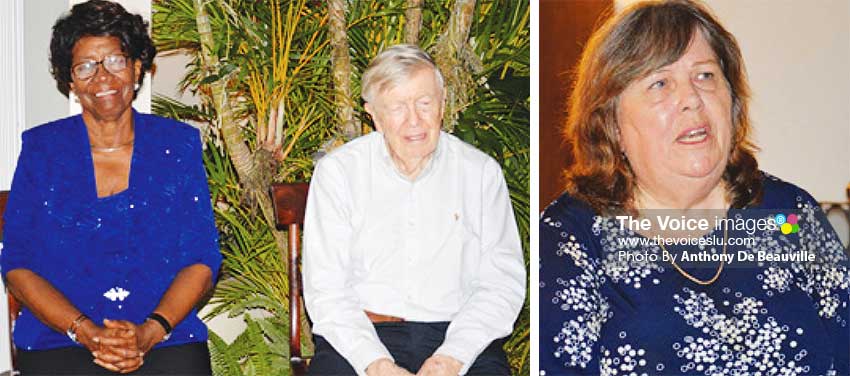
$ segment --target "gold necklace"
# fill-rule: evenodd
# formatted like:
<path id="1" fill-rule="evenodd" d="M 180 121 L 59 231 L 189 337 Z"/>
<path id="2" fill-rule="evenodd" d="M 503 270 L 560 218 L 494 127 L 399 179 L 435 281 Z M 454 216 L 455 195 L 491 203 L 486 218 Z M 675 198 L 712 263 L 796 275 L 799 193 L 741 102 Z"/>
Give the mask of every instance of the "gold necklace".
<path id="1" fill-rule="evenodd" d="M 127 142 L 113 147 L 101 147 L 91 146 L 91 150 L 97 152 L 111 153 L 114 152 L 121 150 L 129 146 L 133 143 L 134 139 L 132 139 Z"/>
<path id="2" fill-rule="evenodd" d="M 674 268 L 687 279 L 702 286 L 706 286 L 715 282 L 721 274 L 725 263 L 722 258 L 717 271 L 713 277 L 706 281 L 701 280 L 684 271 L 681 267 L 677 265 L 675 261 L 663 245 L 664 241 L 659 241 L 658 244 L 661 248 L 664 254 L 666 254 Z M 725 256 L 727 249 L 726 250 L 728 239 L 728 226 L 724 226 L 724 238 L 722 254 Z"/>

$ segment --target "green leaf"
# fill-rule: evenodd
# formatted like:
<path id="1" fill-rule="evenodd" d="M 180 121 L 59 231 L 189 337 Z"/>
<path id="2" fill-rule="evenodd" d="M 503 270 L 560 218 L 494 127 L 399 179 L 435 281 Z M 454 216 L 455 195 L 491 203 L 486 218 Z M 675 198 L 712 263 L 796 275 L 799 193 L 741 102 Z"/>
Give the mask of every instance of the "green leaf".
<path id="1" fill-rule="evenodd" d="M 200 82 L 201 85 L 204 85 L 212 83 L 218 81 L 221 77 L 217 74 L 212 74 L 203 78 Z"/>

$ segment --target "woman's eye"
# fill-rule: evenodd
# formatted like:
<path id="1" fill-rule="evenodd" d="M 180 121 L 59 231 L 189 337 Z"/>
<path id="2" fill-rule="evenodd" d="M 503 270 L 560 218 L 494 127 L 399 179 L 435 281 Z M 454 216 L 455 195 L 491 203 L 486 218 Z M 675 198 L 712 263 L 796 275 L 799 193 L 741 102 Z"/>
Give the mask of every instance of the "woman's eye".
<path id="1" fill-rule="evenodd" d="M 665 87 L 666 85 L 666 80 L 665 80 L 661 79 L 663 80 L 658 80 L 654 82 L 650 85 L 649 89 L 660 89 Z"/>
<path id="2" fill-rule="evenodd" d="M 714 74 L 713 72 L 701 72 L 697 77 L 697 79 L 702 81 L 709 80 L 713 79 L 715 75 Z"/>

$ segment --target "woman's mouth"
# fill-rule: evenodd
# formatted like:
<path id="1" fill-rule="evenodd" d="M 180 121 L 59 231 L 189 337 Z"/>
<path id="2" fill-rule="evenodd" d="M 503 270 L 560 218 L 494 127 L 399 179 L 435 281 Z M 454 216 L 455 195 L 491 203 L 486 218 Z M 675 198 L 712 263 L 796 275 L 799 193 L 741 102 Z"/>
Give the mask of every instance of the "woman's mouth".
<path id="1" fill-rule="evenodd" d="M 98 98 L 99 98 L 115 94 L 117 93 L 117 90 L 113 89 L 109 90 L 107 90 L 99 92 L 94 95 Z"/>
<path id="2" fill-rule="evenodd" d="M 680 143 L 687 144 L 696 144 L 702 142 L 707 139 L 709 135 L 709 131 L 707 126 L 701 126 L 703 127 L 693 128 L 689 129 L 683 132 L 677 137 L 676 141 Z"/>

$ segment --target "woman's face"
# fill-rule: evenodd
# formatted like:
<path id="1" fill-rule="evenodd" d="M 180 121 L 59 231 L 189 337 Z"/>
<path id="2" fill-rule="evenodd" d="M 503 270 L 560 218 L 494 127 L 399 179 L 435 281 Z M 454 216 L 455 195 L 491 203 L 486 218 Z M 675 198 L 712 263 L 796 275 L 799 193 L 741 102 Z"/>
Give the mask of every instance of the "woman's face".
<path id="1" fill-rule="evenodd" d="M 137 81 L 141 71 L 141 61 L 126 59 L 126 67 L 116 72 L 114 63 L 116 56 L 126 56 L 122 50 L 119 39 L 109 36 L 85 36 L 77 41 L 72 51 L 72 78 L 71 89 L 79 99 L 84 114 L 100 120 L 115 120 L 130 111 L 134 93 L 134 86 Z M 96 72 L 90 77 L 80 77 L 77 73 L 80 65 L 88 62 L 102 62 L 95 65 Z M 107 63 L 112 71 L 106 68 Z"/>
<path id="2" fill-rule="evenodd" d="M 682 182 L 681 178 L 704 179 L 720 179 L 725 168 L 731 148 L 732 128 L 731 93 L 716 56 L 701 32 L 695 32 L 686 53 L 677 61 L 634 81 L 624 90 L 619 99 L 617 114 L 620 134 L 620 142 L 640 185 L 664 184 L 673 181 Z"/>

